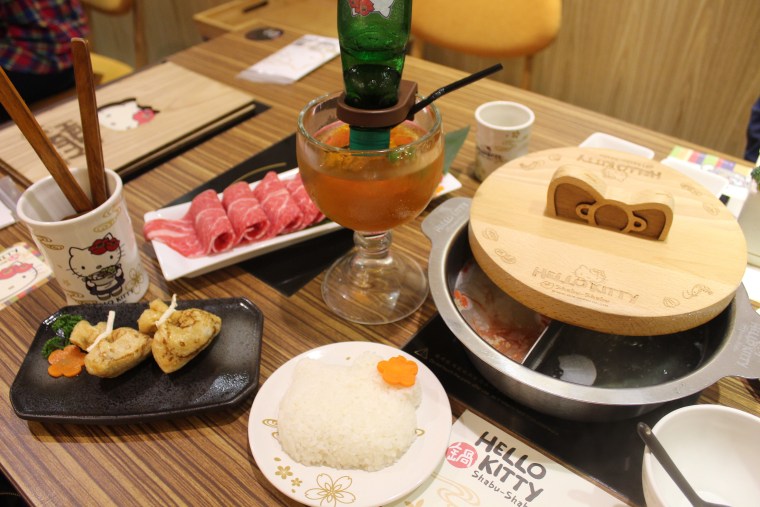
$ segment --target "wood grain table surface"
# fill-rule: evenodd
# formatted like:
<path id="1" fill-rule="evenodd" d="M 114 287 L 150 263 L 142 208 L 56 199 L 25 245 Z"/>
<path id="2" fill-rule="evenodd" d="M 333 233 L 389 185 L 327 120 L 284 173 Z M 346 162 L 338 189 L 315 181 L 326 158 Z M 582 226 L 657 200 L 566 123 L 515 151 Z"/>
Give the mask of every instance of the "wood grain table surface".
<path id="1" fill-rule="evenodd" d="M 4 340 L 0 352 L 0 468 L 30 504 L 51 506 L 80 505 L 288 505 L 290 501 L 270 486 L 259 472 L 249 449 L 247 427 L 251 398 L 233 408 L 186 418 L 116 426 L 93 426 L 32 422 L 16 418 L 9 400 L 9 389 L 41 321 L 66 303 L 55 281 L 50 282 L 0 312 L 0 332 Z M 244 91 L 271 108 L 135 178 L 126 185 L 125 194 L 151 284 L 144 300 L 176 294 L 181 299 L 247 297 L 262 310 L 265 317 L 261 359 L 260 384 L 288 359 L 317 346 L 344 341 L 370 341 L 402 347 L 436 311 L 430 297 L 420 310 L 401 322 L 379 326 L 354 325 L 330 315 L 320 296 L 321 275 L 289 298 L 235 265 L 198 278 L 165 282 L 152 249 L 142 238 L 143 214 L 162 206 L 294 132 L 297 113 L 310 99 L 342 87 L 340 64 L 338 58 L 291 85 L 256 84 L 236 78 L 235 74 L 302 35 L 297 29 L 278 24 L 285 31 L 281 38 L 265 41 L 248 40 L 243 32 L 226 34 L 170 57 L 173 62 Z M 474 109 L 489 100 L 515 100 L 535 110 L 536 120 L 530 144 L 530 151 L 577 145 L 596 130 L 606 132 L 655 149 L 657 160 L 665 157 L 676 144 L 706 151 L 710 147 L 700 147 L 494 81 L 484 80 L 438 100 L 447 131 L 473 127 L 451 170 L 465 185 L 453 195 L 471 196 L 478 184 L 467 175 L 474 156 Z M 760 415 L 760 405 L 745 381 L 727 377 L 704 391 L 699 402 L 719 403 Z M 461 72 L 410 57 L 404 77 L 418 82 L 423 96 L 465 74 Z M 395 232 L 394 244 L 427 266 L 429 243 L 420 230 L 421 219 L 439 202 L 433 202 L 423 216 Z M 24 226 L 15 225 L 0 231 L 0 245 L 31 240 Z M 465 407 L 453 402 L 455 416 Z"/>

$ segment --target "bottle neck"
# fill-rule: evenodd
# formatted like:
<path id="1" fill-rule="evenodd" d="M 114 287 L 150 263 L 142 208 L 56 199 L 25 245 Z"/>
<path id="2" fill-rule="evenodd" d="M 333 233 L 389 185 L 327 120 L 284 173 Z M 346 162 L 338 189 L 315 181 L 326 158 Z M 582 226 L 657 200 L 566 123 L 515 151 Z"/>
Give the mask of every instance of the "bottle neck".
<path id="1" fill-rule="evenodd" d="M 374 110 L 387 108 L 396 104 L 409 36 L 411 23 L 411 0 L 378 0 L 374 2 L 360 2 L 356 0 L 339 0 L 338 15 L 338 32 L 340 44 L 346 100 L 350 106 L 362 109 Z"/>
<path id="2" fill-rule="evenodd" d="M 406 120 L 412 107 L 416 102 L 417 82 L 402 80 L 399 87 L 398 99 L 394 106 L 380 110 L 369 110 L 353 107 L 347 104 L 347 94 L 342 94 L 338 100 L 336 108 L 338 119 L 350 126 L 349 144 L 351 149 L 366 150 L 386 149 L 389 147 L 390 129 Z"/>
<path id="3" fill-rule="evenodd" d="M 377 0 L 373 2 L 362 2 L 355 0 L 338 0 L 338 30 L 345 89 L 344 104 L 358 111 L 358 117 L 342 120 L 350 125 L 350 148 L 360 150 L 388 149 L 390 139 L 390 128 L 404 120 L 407 114 L 402 114 L 400 118 L 385 118 L 378 123 L 362 112 L 367 111 L 377 112 L 399 107 L 399 88 L 410 31 L 412 0 Z"/>
<path id="4" fill-rule="evenodd" d="M 349 143 L 350 150 L 380 150 L 387 149 L 390 144 L 390 128 L 366 128 L 350 126 Z"/>

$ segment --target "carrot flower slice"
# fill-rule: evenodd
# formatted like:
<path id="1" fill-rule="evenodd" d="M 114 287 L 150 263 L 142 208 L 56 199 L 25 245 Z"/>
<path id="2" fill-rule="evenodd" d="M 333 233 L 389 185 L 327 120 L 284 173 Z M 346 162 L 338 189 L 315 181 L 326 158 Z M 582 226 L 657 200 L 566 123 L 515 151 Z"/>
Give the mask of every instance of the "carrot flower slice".
<path id="1" fill-rule="evenodd" d="M 409 387 L 413 386 L 416 380 L 416 376 L 418 371 L 418 366 L 416 362 L 408 360 L 404 357 L 399 355 L 383 361 L 378 362 L 377 367 L 385 382 L 391 385 L 405 387 Z"/>
<path id="2" fill-rule="evenodd" d="M 86 355 L 78 346 L 72 344 L 61 349 L 53 351 L 48 358 L 50 365 L 47 372 L 52 376 L 57 378 L 62 376 L 69 377 L 73 377 L 81 373 Z"/>

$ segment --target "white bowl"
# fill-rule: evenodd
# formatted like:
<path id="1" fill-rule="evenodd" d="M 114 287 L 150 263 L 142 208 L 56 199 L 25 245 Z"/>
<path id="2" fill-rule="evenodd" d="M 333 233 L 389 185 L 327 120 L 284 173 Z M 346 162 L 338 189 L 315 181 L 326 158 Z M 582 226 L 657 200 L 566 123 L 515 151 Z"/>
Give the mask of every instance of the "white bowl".
<path id="1" fill-rule="evenodd" d="M 760 418 L 739 410 L 717 405 L 695 405 L 676 410 L 663 417 L 652 430 L 687 480 L 704 500 L 728 505 L 735 507 L 760 505 Z M 643 460 L 642 475 L 644 495 L 648 507 L 687 507 L 691 505 L 649 450 L 645 448 Z"/>

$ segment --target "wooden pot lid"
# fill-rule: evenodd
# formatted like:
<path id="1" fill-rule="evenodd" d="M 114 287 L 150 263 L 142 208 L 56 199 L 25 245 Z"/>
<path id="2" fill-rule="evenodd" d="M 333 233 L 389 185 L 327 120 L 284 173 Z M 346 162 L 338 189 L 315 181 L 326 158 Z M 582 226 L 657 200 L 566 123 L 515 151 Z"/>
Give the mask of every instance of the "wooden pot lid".
<path id="1" fill-rule="evenodd" d="M 496 170 L 481 185 L 474 196 L 470 212 L 469 235 L 471 249 L 479 265 L 500 288 L 525 305 L 553 319 L 605 333 L 629 335 L 659 335 L 691 329 L 717 316 L 731 301 L 742 279 L 747 263 L 746 243 L 739 225 L 727 208 L 705 188 L 677 171 L 649 159 L 610 150 L 583 148 L 563 148 L 537 152 L 515 160 Z M 629 232 L 621 232 L 625 219 L 630 217 Z M 572 186 L 572 175 L 580 177 L 582 185 Z M 662 240 L 654 229 L 667 229 Z M 649 230 L 642 230 L 641 221 L 648 222 Z M 557 174 L 571 179 L 552 179 Z M 590 225 L 593 218 L 603 225 Z M 673 212 L 669 224 L 666 211 Z"/>

